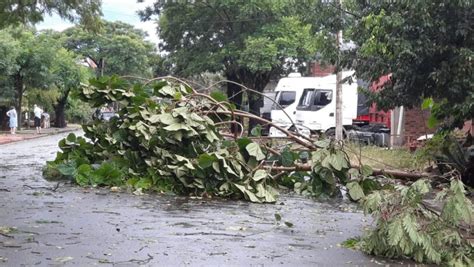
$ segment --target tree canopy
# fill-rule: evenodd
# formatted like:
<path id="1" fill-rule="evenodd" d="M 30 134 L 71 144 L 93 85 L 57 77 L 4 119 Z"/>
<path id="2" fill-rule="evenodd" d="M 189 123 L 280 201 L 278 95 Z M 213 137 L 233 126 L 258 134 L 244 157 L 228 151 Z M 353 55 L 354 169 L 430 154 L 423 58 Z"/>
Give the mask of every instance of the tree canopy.
<path id="1" fill-rule="evenodd" d="M 52 81 L 52 75 L 51 68 L 57 51 L 60 47 L 59 43 L 49 36 L 45 34 L 38 34 L 32 29 L 23 26 L 15 28 L 10 28 L 0 31 L 1 38 L 0 41 L 0 57 L 4 63 L 0 65 L 0 79 L 2 82 L 3 94 L 14 96 L 14 102 L 17 110 L 21 112 L 22 100 L 25 92 L 32 88 L 40 89 L 47 88 Z"/>
<path id="2" fill-rule="evenodd" d="M 173 73 L 182 76 L 188 76 L 206 71 L 213 72 L 221 72 L 229 80 L 243 84 L 250 88 L 262 91 L 272 76 L 303 66 L 315 53 L 315 40 L 312 31 L 311 24 L 305 22 L 293 1 L 272 1 L 268 0 L 254 1 L 234 0 L 214 1 L 197 1 L 192 3 L 187 1 L 156 1 L 154 5 L 141 12 L 142 18 L 147 19 L 154 15 L 159 14 L 159 35 L 161 39 L 160 48 L 168 53 L 171 60 L 174 64 Z M 259 95 L 249 97 L 250 110 L 254 113 L 259 113 L 259 108 L 262 103 Z M 228 95 L 232 96 L 240 92 L 240 87 L 228 83 Z M 239 104 L 239 95 L 234 100 Z"/>
<path id="3" fill-rule="evenodd" d="M 12 99 L 18 111 L 23 107 L 22 100 L 25 95 L 32 94 L 27 98 L 42 106 L 45 105 L 55 109 L 57 119 L 56 123 L 61 127 L 65 126 L 64 117 L 64 110 L 68 95 L 71 89 L 78 87 L 86 75 L 87 71 L 80 65 L 76 55 L 62 47 L 54 32 L 48 31 L 38 33 L 31 28 L 20 26 L 20 27 L 4 29 L 0 31 L 0 64 L 0 86 L 2 89 L 0 95 L 8 99 Z M 46 100 L 45 103 L 35 102 L 41 99 Z"/>
<path id="4" fill-rule="evenodd" d="M 67 29 L 61 35 L 64 47 L 80 55 L 90 58 L 95 61 L 98 66 L 98 71 L 105 75 L 131 75 L 150 76 L 151 72 L 150 59 L 154 57 L 156 53 L 154 44 L 144 39 L 147 35 L 144 31 L 135 28 L 131 25 L 121 22 L 111 22 L 103 21 L 103 26 L 100 32 L 96 33 L 86 31 L 81 27 L 78 26 Z"/>
<path id="5" fill-rule="evenodd" d="M 57 14 L 62 18 L 66 19 L 72 22 L 79 23 L 86 26 L 90 29 L 97 29 L 100 24 L 101 8 L 101 0 L 64 0 L 60 1 L 42 0 L 2 0 L 0 3 L 0 29 L 10 25 L 27 24 L 35 24 L 42 21 L 45 15 Z"/>
<path id="6" fill-rule="evenodd" d="M 349 32 L 349 36 L 358 46 L 351 60 L 358 77 L 371 81 L 377 81 L 381 76 L 391 74 L 391 80 L 374 96 L 381 107 L 390 108 L 401 105 L 411 107 L 420 105 L 423 98 L 433 98 L 435 105 L 434 114 L 439 118 L 451 117 L 453 123 L 474 117 L 474 108 L 473 103 L 474 95 L 473 50 L 474 44 L 473 23 L 474 9 L 470 1 L 454 0 L 456 1 L 435 0 L 433 1 L 401 1 L 397 2 L 389 1 L 355 1 L 354 11 L 361 15 Z"/>

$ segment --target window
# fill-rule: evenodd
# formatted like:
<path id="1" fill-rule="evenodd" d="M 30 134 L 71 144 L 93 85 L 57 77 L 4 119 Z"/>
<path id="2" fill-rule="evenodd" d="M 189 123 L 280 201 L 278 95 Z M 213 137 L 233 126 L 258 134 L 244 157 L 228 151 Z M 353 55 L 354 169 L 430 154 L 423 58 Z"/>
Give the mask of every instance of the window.
<path id="1" fill-rule="evenodd" d="M 315 90 L 313 89 L 304 89 L 302 96 L 299 102 L 299 106 L 309 107 L 311 104 L 311 99 L 313 95 Z"/>
<path id="2" fill-rule="evenodd" d="M 280 91 L 279 93 L 278 91 L 277 102 L 280 106 L 284 108 L 294 103 L 296 95 L 296 92 L 292 91 Z"/>
<path id="3" fill-rule="evenodd" d="M 325 106 L 332 102 L 332 91 L 323 91 L 318 90 L 316 95 L 314 99 L 314 103 L 312 103 L 316 106 Z"/>

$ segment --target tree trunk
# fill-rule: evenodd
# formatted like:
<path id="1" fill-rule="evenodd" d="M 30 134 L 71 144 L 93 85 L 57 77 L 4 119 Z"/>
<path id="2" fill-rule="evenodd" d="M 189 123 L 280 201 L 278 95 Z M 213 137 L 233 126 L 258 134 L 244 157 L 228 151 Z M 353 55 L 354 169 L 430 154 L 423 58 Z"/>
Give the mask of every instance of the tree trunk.
<path id="1" fill-rule="evenodd" d="M 263 92 L 264 88 L 268 83 L 270 79 L 270 72 L 256 73 L 242 68 L 235 71 L 227 74 L 226 76 L 228 80 L 237 82 L 251 89 L 255 90 L 259 92 Z M 231 83 L 227 83 L 227 94 L 230 101 L 236 105 L 237 109 L 241 109 L 242 101 L 242 90 L 241 86 Z M 248 91 L 249 112 L 257 116 L 260 116 L 260 109 L 263 105 L 263 98 L 261 94 L 254 93 Z M 251 118 L 249 121 L 249 126 L 248 133 L 250 134 L 251 130 L 259 123 L 257 120 Z M 235 129 L 235 125 L 233 125 L 232 129 L 233 133 Z"/>
<path id="2" fill-rule="evenodd" d="M 242 101 L 242 95 L 241 88 L 239 85 L 232 83 L 227 83 L 227 95 L 231 103 L 235 104 L 235 105 L 237 109 L 241 109 Z M 233 73 L 227 73 L 226 76 L 227 80 L 238 82 L 236 73 L 231 72 Z M 231 127 L 231 132 L 234 133 L 242 131 L 244 129 L 238 129 L 238 127 L 236 124 L 232 124 Z M 241 123 L 242 123 L 242 121 L 239 117 L 237 120 Z"/>
<path id="3" fill-rule="evenodd" d="M 55 127 L 59 128 L 63 128 L 67 127 L 67 124 L 65 118 L 65 107 L 67 103 L 69 91 L 71 90 L 67 90 L 63 96 L 59 99 L 57 104 L 55 106 Z"/>
<path id="4" fill-rule="evenodd" d="M 67 124 L 65 120 L 65 103 L 61 103 L 60 101 L 55 107 L 55 127 L 60 128 L 64 128 L 68 125 Z"/>
<path id="5" fill-rule="evenodd" d="M 253 73 L 244 69 L 241 73 L 240 79 L 242 80 L 244 85 L 249 88 L 257 91 L 263 93 L 265 87 L 268 83 L 270 79 L 270 72 L 258 73 Z M 260 117 L 260 109 L 263 105 L 263 95 L 253 92 L 247 92 L 249 104 L 249 111 L 250 113 Z M 260 122 L 254 119 L 249 119 L 249 127 L 248 132 L 250 136 L 250 134 L 252 129 L 258 125 L 260 125 Z"/>
<path id="6" fill-rule="evenodd" d="M 17 101 L 16 102 L 16 109 L 18 112 L 18 117 L 17 115 L 18 121 L 18 130 L 20 130 L 22 125 L 22 109 L 21 111 L 22 103 L 22 99 L 24 91 L 24 85 L 23 78 L 19 72 L 15 74 L 14 79 L 15 97 Z"/>

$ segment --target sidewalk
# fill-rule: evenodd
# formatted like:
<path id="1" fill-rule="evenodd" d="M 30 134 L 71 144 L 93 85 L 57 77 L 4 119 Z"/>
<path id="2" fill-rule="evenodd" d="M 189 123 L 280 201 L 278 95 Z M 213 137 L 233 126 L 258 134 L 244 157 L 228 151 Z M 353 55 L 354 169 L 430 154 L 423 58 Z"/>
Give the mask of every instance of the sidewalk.
<path id="1" fill-rule="evenodd" d="M 64 128 L 58 128 L 50 127 L 52 128 L 41 129 L 41 134 L 36 134 L 35 128 L 28 129 L 24 128 L 21 130 L 17 130 L 15 135 L 10 134 L 9 131 L 0 131 L 0 145 L 15 142 L 31 139 L 52 135 L 60 133 L 69 132 L 81 129 L 81 126 L 77 124 L 71 124 Z"/>

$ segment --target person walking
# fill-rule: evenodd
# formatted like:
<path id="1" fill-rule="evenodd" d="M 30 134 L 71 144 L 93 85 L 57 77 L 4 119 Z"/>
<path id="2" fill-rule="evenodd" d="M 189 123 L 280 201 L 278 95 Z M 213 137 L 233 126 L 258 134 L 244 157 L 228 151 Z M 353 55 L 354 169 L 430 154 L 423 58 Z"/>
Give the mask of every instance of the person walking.
<path id="1" fill-rule="evenodd" d="M 5 114 L 9 117 L 9 121 L 10 133 L 13 135 L 17 134 L 16 133 L 16 129 L 18 125 L 17 114 L 17 113 L 14 107 L 12 106 L 8 112 Z"/>
<path id="2" fill-rule="evenodd" d="M 34 110 L 33 108 L 34 116 L 34 125 L 36 128 L 36 133 L 39 134 L 41 133 L 41 117 L 43 112 L 44 111 L 35 104 L 34 105 Z"/>

